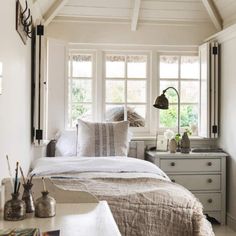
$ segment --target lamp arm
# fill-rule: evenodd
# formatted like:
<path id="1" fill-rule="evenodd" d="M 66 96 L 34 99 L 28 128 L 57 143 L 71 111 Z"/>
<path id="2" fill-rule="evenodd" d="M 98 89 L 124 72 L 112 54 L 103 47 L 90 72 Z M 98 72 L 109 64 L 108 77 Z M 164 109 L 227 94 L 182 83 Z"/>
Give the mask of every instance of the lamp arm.
<path id="1" fill-rule="evenodd" d="M 179 92 L 173 87 L 169 87 L 164 90 L 163 91 L 163 95 L 167 90 L 172 89 L 176 92 L 178 99 L 178 134 L 180 134 L 180 99 Z"/>

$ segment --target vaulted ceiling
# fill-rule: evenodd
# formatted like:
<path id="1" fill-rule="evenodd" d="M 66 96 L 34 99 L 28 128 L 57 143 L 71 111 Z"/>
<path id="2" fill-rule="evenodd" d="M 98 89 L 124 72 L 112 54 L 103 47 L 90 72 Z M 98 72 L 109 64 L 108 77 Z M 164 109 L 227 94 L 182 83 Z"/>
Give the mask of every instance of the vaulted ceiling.
<path id="1" fill-rule="evenodd" d="M 58 19 L 63 20 L 74 20 L 107 21 L 130 22 L 131 30 L 138 30 L 138 24 L 143 22 L 150 23 L 186 23 L 212 22 L 217 30 L 219 31 L 224 27 L 228 26 L 236 22 L 236 0 L 34 0 L 34 6 L 38 8 L 45 21 L 45 25 L 47 25 L 54 20 Z"/>

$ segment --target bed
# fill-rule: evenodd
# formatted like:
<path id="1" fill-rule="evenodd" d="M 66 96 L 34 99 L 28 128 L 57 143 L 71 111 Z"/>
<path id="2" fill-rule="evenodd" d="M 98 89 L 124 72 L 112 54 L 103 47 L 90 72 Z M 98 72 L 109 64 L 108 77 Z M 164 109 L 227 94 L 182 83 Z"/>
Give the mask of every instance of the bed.
<path id="1" fill-rule="evenodd" d="M 73 157 L 41 158 L 35 163 L 32 173 L 39 177 L 34 180 L 34 184 L 40 186 L 40 176 L 47 176 L 57 187 L 70 191 L 84 191 L 89 192 L 96 196 L 99 200 L 106 200 L 110 207 L 116 222 L 122 235 L 130 236 L 137 235 L 147 235 L 152 236 L 156 235 L 167 236 L 173 235 L 178 236 L 206 236 L 214 235 L 210 224 L 205 218 L 202 212 L 202 206 L 198 200 L 185 188 L 177 184 L 171 182 L 166 174 L 156 166 L 149 162 L 133 158 L 123 157 L 114 157 Z"/>
<path id="2" fill-rule="evenodd" d="M 69 194 L 75 196 L 76 191 L 82 191 L 89 192 L 98 198 L 98 200 L 107 200 L 120 231 L 123 236 L 210 236 L 214 235 L 211 225 L 206 219 L 204 215 L 201 203 L 195 198 L 193 194 L 183 187 L 175 183 L 172 183 L 166 174 L 155 165 L 147 161 L 122 155 L 108 156 L 86 156 L 81 155 L 77 156 L 69 155 L 71 156 L 49 157 L 43 157 L 37 160 L 33 165 L 32 171 L 29 175 L 37 175 L 34 179 L 34 188 L 35 196 L 37 196 L 42 188 L 41 175 L 50 180 L 49 192 L 53 193 L 58 202 L 73 202 L 75 198 L 69 198 Z M 93 148 L 101 153 L 115 151 L 109 147 L 104 152 L 104 146 L 110 140 L 105 140 L 102 135 L 98 135 L 99 139 L 83 135 L 83 145 L 81 150 L 90 154 Z M 126 145 L 122 144 L 123 138 L 119 137 L 119 150 L 114 153 L 123 152 Z M 68 193 L 64 198 L 62 194 L 54 192 L 54 185 Z M 109 135 L 110 126 L 108 130 L 102 126 L 100 130 Z M 100 149 L 95 145 L 103 139 L 104 142 Z M 6 189 L 5 193 L 6 197 L 11 193 Z M 118 130 L 121 134 L 121 128 L 117 127 Z M 85 143 L 86 137 L 87 139 L 87 148 Z M 112 143 L 114 149 L 116 144 Z M 99 126 L 96 132 L 95 133 L 99 131 Z"/>

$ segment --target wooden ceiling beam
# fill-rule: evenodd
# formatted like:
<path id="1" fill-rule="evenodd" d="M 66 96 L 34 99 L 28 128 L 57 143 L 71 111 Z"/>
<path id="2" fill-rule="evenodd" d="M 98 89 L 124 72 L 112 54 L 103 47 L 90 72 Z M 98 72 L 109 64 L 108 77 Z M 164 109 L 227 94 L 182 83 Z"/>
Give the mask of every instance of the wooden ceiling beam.
<path id="1" fill-rule="evenodd" d="M 67 0 L 56 0 L 55 2 L 44 15 L 43 17 L 44 19 L 44 25 L 47 26 L 54 18 L 61 9 L 61 8 L 65 6 L 65 4 L 69 1 Z"/>
<path id="2" fill-rule="evenodd" d="M 218 31 L 221 31 L 222 29 L 222 21 L 221 17 L 212 0 L 202 0 L 202 2 L 206 9 L 215 27 Z"/>
<path id="3" fill-rule="evenodd" d="M 141 0 L 135 0 L 134 5 L 132 18 L 131 23 L 131 29 L 132 31 L 136 31 L 137 29 L 139 15 L 141 3 Z"/>

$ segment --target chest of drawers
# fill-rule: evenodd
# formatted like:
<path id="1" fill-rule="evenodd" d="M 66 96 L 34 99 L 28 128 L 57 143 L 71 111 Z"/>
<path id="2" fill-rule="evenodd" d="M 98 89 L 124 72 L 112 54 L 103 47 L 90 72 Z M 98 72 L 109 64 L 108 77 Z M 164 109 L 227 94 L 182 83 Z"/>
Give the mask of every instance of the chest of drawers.
<path id="1" fill-rule="evenodd" d="M 218 220 L 221 224 L 225 224 L 226 208 L 226 153 L 194 153 L 186 154 L 176 153 L 174 154 L 166 152 L 146 151 L 146 160 L 150 161 L 155 164 L 159 167 L 170 177 L 171 181 L 182 185 L 192 192 L 200 201 L 203 205 L 204 209 L 204 213 Z"/>

